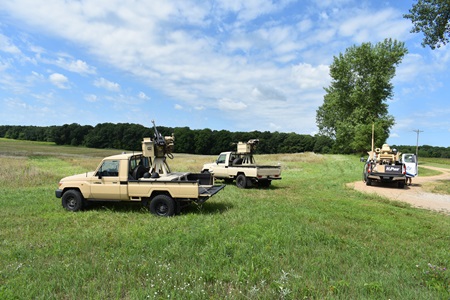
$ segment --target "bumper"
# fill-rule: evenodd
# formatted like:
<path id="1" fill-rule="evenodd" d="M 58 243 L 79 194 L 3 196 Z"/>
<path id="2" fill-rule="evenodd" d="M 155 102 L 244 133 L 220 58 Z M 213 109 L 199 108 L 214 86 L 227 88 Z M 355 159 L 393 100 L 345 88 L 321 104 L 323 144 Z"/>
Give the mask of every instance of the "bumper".
<path id="1" fill-rule="evenodd" d="M 400 181 L 404 181 L 406 178 L 405 174 L 397 174 L 379 173 L 371 173 L 366 177 L 372 180 L 383 181 L 381 182 Z"/>
<path id="2" fill-rule="evenodd" d="M 55 191 L 55 195 L 57 198 L 61 198 L 63 193 L 63 190 L 58 189 Z"/>

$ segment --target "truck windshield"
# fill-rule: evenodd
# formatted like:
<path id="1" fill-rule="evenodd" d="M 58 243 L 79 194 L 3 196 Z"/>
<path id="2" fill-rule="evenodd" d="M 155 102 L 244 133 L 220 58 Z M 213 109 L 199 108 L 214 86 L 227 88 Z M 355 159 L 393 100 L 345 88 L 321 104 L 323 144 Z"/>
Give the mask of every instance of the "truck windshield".
<path id="1" fill-rule="evenodd" d="M 219 155 L 219 156 L 217 160 L 217 164 L 221 163 L 225 163 L 226 158 L 226 154 L 223 154 Z"/>
<path id="2" fill-rule="evenodd" d="M 105 160 L 102 165 L 98 171 L 98 174 L 104 177 L 107 176 L 118 176 L 119 165 L 119 161 L 117 160 Z"/>

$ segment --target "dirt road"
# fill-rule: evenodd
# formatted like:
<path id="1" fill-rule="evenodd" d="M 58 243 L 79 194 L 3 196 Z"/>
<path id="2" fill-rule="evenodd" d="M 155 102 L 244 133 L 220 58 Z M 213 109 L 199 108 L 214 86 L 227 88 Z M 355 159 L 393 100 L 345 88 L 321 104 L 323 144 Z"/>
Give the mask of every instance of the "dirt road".
<path id="1" fill-rule="evenodd" d="M 372 186 L 366 186 L 364 182 L 360 181 L 347 184 L 347 186 L 351 187 L 359 191 L 367 193 L 374 193 L 392 200 L 407 202 L 408 203 L 415 207 L 437 211 L 450 215 L 450 195 L 443 195 L 425 192 L 422 188 L 422 183 L 440 180 L 450 180 L 450 170 L 448 169 L 426 166 L 421 166 L 423 167 L 439 171 L 443 173 L 435 176 L 420 177 L 420 176 L 413 178 L 411 187 L 406 185 L 404 189 L 400 189 L 396 186 L 382 185 L 374 182 Z"/>

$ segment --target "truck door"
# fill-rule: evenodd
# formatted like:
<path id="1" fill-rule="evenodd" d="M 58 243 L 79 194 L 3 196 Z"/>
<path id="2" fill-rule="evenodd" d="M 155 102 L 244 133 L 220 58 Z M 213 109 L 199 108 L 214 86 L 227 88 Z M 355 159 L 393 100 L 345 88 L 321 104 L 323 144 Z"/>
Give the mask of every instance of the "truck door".
<path id="1" fill-rule="evenodd" d="M 121 198 L 120 188 L 119 171 L 119 160 L 105 160 L 98 170 L 94 177 L 92 178 L 91 187 L 91 193 L 92 197 L 96 199 L 113 200 L 120 200 Z"/>
<path id="2" fill-rule="evenodd" d="M 418 175 L 418 168 L 416 156 L 415 154 L 408 154 L 408 153 L 402 155 L 402 162 L 405 164 L 406 168 L 406 175 L 410 177 L 414 177 Z"/>
<path id="3" fill-rule="evenodd" d="M 229 164 L 227 160 L 227 154 L 225 153 L 221 153 L 218 158 L 216 162 L 217 166 L 214 166 L 213 170 L 214 176 L 220 177 L 222 176 L 226 176 L 228 175 L 227 170 Z"/>

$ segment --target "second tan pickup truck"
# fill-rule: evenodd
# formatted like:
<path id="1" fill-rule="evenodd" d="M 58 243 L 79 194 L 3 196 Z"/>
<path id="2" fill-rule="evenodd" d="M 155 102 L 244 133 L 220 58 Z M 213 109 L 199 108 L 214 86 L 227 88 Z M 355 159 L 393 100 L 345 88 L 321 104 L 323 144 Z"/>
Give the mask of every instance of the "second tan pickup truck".
<path id="1" fill-rule="evenodd" d="M 204 164 L 202 168 L 202 173 L 210 173 L 217 179 L 223 179 L 226 181 L 236 181 L 236 186 L 239 188 L 249 188 L 255 185 L 266 187 L 270 186 L 272 180 L 281 180 L 281 166 L 256 165 L 253 153 L 259 140 L 253 139 L 245 143 L 241 142 L 237 143 L 237 151 L 222 152 L 214 163 Z"/>

